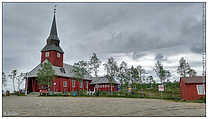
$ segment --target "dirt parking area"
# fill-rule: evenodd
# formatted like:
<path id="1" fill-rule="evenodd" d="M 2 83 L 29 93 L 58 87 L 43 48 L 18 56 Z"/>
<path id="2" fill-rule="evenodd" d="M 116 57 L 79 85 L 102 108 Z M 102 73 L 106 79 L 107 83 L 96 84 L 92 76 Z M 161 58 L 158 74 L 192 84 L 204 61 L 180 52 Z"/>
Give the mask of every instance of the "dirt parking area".
<path id="1" fill-rule="evenodd" d="M 49 97 L 15 96 L 9 96 L 7 97 L 3 97 L 3 116 L 143 116 L 147 117 L 150 116 L 205 116 L 205 109 L 206 105 L 203 103 L 195 103 L 175 102 L 166 100 L 152 99 L 130 98 L 125 98 L 91 97 Z"/>

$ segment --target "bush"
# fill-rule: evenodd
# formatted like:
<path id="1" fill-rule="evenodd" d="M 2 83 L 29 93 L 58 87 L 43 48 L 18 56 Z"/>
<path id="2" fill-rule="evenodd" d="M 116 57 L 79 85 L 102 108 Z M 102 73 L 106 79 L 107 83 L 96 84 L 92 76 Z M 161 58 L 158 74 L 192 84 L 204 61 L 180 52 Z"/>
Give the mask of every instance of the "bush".
<path id="1" fill-rule="evenodd" d="M 79 96 L 87 96 L 87 91 L 83 90 L 82 89 L 79 93 Z"/>
<path id="2" fill-rule="evenodd" d="M 109 94 L 109 92 L 105 91 L 100 91 L 100 96 L 108 96 Z"/>
<path id="3" fill-rule="evenodd" d="M 69 96 L 69 95 L 68 91 L 64 91 L 63 94 L 65 96 Z"/>
<path id="4" fill-rule="evenodd" d="M 21 93 L 19 94 L 17 95 L 19 96 L 25 96 L 25 94 Z"/>
<path id="5" fill-rule="evenodd" d="M 204 96 L 199 99 L 204 103 L 206 103 L 206 96 Z"/>

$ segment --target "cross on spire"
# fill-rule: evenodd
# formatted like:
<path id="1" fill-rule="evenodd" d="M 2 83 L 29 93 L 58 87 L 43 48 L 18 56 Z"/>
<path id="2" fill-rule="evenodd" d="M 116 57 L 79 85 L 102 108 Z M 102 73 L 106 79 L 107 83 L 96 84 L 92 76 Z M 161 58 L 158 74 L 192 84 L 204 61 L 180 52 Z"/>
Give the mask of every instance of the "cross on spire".
<path id="1" fill-rule="evenodd" d="M 54 5 L 54 14 L 56 14 L 56 5 Z"/>

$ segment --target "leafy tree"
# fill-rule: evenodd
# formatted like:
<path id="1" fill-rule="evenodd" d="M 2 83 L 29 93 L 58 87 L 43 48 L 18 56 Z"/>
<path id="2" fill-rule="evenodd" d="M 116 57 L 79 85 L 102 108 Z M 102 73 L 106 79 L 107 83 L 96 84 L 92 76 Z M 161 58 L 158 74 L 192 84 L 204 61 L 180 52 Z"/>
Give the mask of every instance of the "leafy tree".
<path id="1" fill-rule="evenodd" d="M 118 76 L 118 77 L 123 88 L 124 85 L 128 86 L 127 82 L 128 84 L 127 70 L 128 70 L 127 63 L 124 61 L 122 61 L 118 69 L 118 73 L 119 71 Z"/>
<path id="2" fill-rule="evenodd" d="M 177 73 L 179 73 L 181 77 L 186 77 L 186 74 L 187 76 L 189 69 L 190 71 L 190 67 L 188 63 L 184 58 L 183 56 L 179 61 L 179 65 L 177 69 Z"/>
<path id="3" fill-rule="evenodd" d="M 156 82 L 153 80 L 153 76 L 148 76 L 147 79 L 151 86 L 152 88 L 152 84 Z"/>
<path id="4" fill-rule="evenodd" d="M 160 60 L 157 60 L 157 61 L 154 68 L 153 67 L 153 72 L 154 70 L 156 74 L 160 79 L 160 81 L 163 85 L 163 81 L 164 82 L 166 78 L 170 77 L 171 75 L 169 71 L 164 69 L 163 65 L 161 64 Z"/>
<path id="5" fill-rule="evenodd" d="M 89 66 L 87 62 L 85 61 L 80 61 L 76 63 L 74 63 L 72 71 L 73 72 L 75 73 L 75 77 L 77 78 L 77 82 L 78 80 L 81 84 L 81 81 L 85 76 L 90 74 Z M 79 92 L 80 92 L 78 87 L 77 89 L 79 94 Z"/>
<path id="6" fill-rule="evenodd" d="M 15 83 L 14 82 L 17 77 L 17 70 L 15 69 L 16 70 L 12 70 L 12 71 L 9 75 L 10 79 L 12 79 L 13 89 L 14 92 L 16 92 L 15 87 Z"/>
<path id="7" fill-rule="evenodd" d="M 165 70 L 165 80 L 166 78 L 168 83 L 169 79 L 167 78 L 171 77 L 171 74 L 169 70 Z"/>
<path id="8" fill-rule="evenodd" d="M 20 73 L 20 75 L 18 75 L 16 79 L 17 81 L 18 91 L 20 91 L 20 87 L 24 80 L 25 80 L 24 76 L 25 78 L 25 74 L 24 73 Z"/>
<path id="9" fill-rule="evenodd" d="M 114 59 L 113 57 L 110 57 L 107 62 L 107 63 L 104 64 L 105 70 L 107 71 L 107 75 L 106 76 L 109 81 L 111 85 L 111 94 L 112 92 L 112 84 L 114 80 L 115 77 L 118 76 L 118 68 L 117 63 Z"/>
<path id="10" fill-rule="evenodd" d="M 98 58 L 96 54 L 97 53 L 93 53 L 93 54 L 90 59 L 89 63 L 90 67 L 90 70 L 92 70 L 94 74 L 95 77 L 97 77 L 97 74 L 99 70 L 98 69 L 100 66 L 101 62 Z"/>
<path id="11" fill-rule="evenodd" d="M 37 79 L 39 84 L 42 85 L 46 85 L 48 89 L 49 89 L 49 88 L 52 84 L 53 81 L 55 77 L 54 74 L 55 76 L 55 71 L 53 70 L 52 65 L 50 62 L 46 62 L 48 63 L 41 64 L 41 69 L 39 70 Z"/>
<path id="12" fill-rule="evenodd" d="M 197 72 L 193 69 L 189 69 L 189 71 L 187 72 L 189 75 L 189 77 L 193 77 L 196 76 Z"/>
<path id="13" fill-rule="evenodd" d="M 132 72 L 131 68 L 128 68 L 126 72 L 127 81 L 126 79 L 127 83 L 126 86 L 129 87 L 133 85 L 129 85 L 132 83 Z M 130 84 L 130 82 L 131 82 L 131 83 Z"/>
<path id="14" fill-rule="evenodd" d="M 91 72 L 87 69 L 90 69 L 87 67 L 89 67 L 87 62 L 82 60 L 83 61 L 80 61 L 76 63 L 74 63 L 72 71 L 73 72 L 75 73 L 75 77 L 79 79 L 83 79 L 85 75 L 89 74 Z"/>
<path id="15" fill-rule="evenodd" d="M 136 85 L 140 79 L 138 70 L 136 69 L 138 68 L 134 68 L 133 65 L 130 69 L 131 76 L 130 74 L 131 78 L 130 81 L 131 79 L 131 83 L 132 87 L 131 85 L 132 89 L 135 85 L 136 87 Z"/>
<path id="16" fill-rule="evenodd" d="M 137 78 L 139 78 L 138 80 L 141 84 L 142 82 L 142 75 L 145 74 L 145 69 L 141 68 L 143 67 L 139 65 L 139 66 L 136 67 L 136 68 L 138 72 L 139 77 Z"/>

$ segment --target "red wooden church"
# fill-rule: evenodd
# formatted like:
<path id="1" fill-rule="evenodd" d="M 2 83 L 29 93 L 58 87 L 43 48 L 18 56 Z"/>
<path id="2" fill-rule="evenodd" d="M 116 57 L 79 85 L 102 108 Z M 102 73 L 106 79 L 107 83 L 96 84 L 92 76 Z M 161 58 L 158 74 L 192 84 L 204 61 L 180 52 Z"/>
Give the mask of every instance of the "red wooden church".
<path id="1" fill-rule="evenodd" d="M 60 42 L 57 31 L 56 22 L 55 13 L 54 11 L 54 15 L 52 25 L 49 36 L 47 39 L 47 43 L 43 49 L 41 51 L 41 63 L 34 68 L 33 70 L 28 73 L 27 77 L 28 79 L 26 83 L 26 88 L 27 92 L 39 92 L 40 88 L 39 90 L 40 87 L 37 80 L 37 74 L 39 70 L 40 68 L 41 70 L 41 64 L 45 62 L 50 62 L 52 65 L 52 67 L 55 72 L 55 78 L 52 84 L 53 84 L 50 88 L 51 91 L 59 92 L 63 92 L 65 91 L 69 92 L 79 90 L 89 90 L 90 88 L 93 89 L 96 83 L 90 84 L 92 81 L 93 79 L 93 82 L 97 82 L 94 80 L 99 80 L 99 78 L 93 78 L 88 75 L 84 76 L 84 78 L 78 81 L 75 77 L 75 75 L 72 71 L 73 66 L 68 64 L 63 63 L 64 52 L 60 46 Z M 113 83 L 114 88 L 119 84 L 117 83 Z M 109 82 L 105 82 L 106 85 L 110 83 Z M 114 89 L 114 91 L 117 91 L 117 89 Z"/>
<path id="2" fill-rule="evenodd" d="M 181 77 L 180 80 L 180 86 L 181 98 L 184 100 L 195 100 L 199 99 L 204 96 L 205 96 L 206 92 L 205 94 L 206 90 L 206 84 L 205 77 L 203 76 L 198 76 L 194 77 Z"/>

